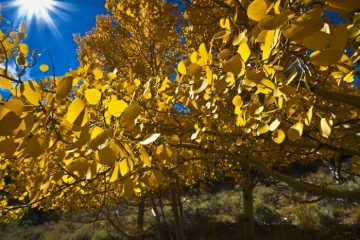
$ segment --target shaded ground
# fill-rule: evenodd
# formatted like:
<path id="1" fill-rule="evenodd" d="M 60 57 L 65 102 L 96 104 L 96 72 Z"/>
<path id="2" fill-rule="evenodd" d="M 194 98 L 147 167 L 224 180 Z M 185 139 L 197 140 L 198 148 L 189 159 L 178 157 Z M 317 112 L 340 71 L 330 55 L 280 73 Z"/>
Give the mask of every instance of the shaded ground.
<path id="1" fill-rule="evenodd" d="M 256 230 L 256 240 L 337 240 L 360 240 L 360 203 L 354 203 L 343 200 L 329 199 L 324 198 L 314 202 L 315 197 L 302 194 L 294 194 L 290 189 L 283 185 L 265 187 L 263 184 L 255 188 L 254 197 L 254 206 L 257 225 Z M 192 240 L 242 240 L 243 227 L 242 222 L 242 207 L 241 203 L 242 195 L 241 189 L 233 183 L 223 183 L 220 186 L 216 185 L 209 187 L 191 189 L 183 193 L 181 200 L 183 205 L 185 222 L 184 226 L 186 238 Z M 0 227 L 0 240 L 71 240 L 140 239 L 122 236 L 105 220 L 100 220 L 96 212 L 79 213 L 63 216 L 45 215 L 30 211 L 28 218 L 19 222 Z M 158 229 L 165 229 L 167 233 L 164 240 L 175 239 L 173 220 L 169 201 L 165 196 L 163 200 L 163 217 L 168 226 L 159 226 L 152 210 L 151 204 L 147 203 L 145 214 L 145 240 L 158 239 Z M 111 209 L 113 220 L 123 231 L 131 234 L 136 227 L 137 207 L 122 204 L 115 208 Z M 318 172 L 314 177 L 314 181 L 326 181 L 326 176 L 320 176 Z M 52 222 L 44 222 L 44 218 L 57 220 Z M 351 187 L 356 183 L 349 182 L 347 187 Z M 305 200 L 311 201 L 306 203 L 298 203 Z"/>

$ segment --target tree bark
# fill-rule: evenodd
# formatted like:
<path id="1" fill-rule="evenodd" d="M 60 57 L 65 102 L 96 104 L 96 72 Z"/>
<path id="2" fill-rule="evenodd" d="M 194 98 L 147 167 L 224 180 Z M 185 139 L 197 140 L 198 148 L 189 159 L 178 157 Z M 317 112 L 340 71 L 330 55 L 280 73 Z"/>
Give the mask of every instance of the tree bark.
<path id="1" fill-rule="evenodd" d="M 251 240 L 255 239 L 255 228 L 254 211 L 253 202 L 254 204 L 253 191 L 254 187 L 251 179 L 249 162 L 245 161 L 242 166 L 243 170 L 243 196 L 244 218 L 244 236 L 246 240 Z"/>
<path id="2" fill-rule="evenodd" d="M 137 224 L 137 230 L 139 235 L 139 239 L 144 239 L 144 218 L 145 208 L 145 204 L 143 199 L 141 199 L 140 204 L 139 202 L 138 209 Z"/>
<path id="3" fill-rule="evenodd" d="M 181 222 L 180 217 L 178 204 L 177 199 L 177 193 L 175 188 L 171 188 L 171 205 L 174 219 L 175 225 L 176 240 L 184 240 L 183 231 L 182 233 L 181 226 Z"/>

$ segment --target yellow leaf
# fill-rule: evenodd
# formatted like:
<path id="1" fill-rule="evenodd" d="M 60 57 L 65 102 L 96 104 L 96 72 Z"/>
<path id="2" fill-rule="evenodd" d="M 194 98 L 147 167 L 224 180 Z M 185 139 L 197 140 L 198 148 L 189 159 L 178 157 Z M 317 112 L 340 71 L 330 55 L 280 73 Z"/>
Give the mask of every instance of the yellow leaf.
<path id="1" fill-rule="evenodd" d="M 231 30 L 230 21 L 228 18 L 226 18 L 225 23 L 225 29 L 229 31 Z"/>
<path id="2" fill-rule="evenodd" d="M 343 53 L 343 49 L 330 49 L 330 48 L 323 51 L 317 51 L 313 52 L 310 56 L 310 59 L 311 63 L 317 66 L 328 66 L 334 64 L 336 64 L 340 59 Z"/>
<path id="3" fill-rule="evenodd" d="M 155 155 L 159 160 L 167 160 L 173 158 L 175 155 L 173 151 L 169 146 L 165 144 L 161 144 L 156 148 Z"/>
<path id="4" fill-rule="evenodd" d="M 119 170 L 119 164 L 115 164 L 110 175 L 109 181 L 110 183 L 114 182 L 118 180 Z"/>
<path id="5" fill-rule="evenodd" d="M 38 106 L 40 103 L 40 92 L 39 85 L 34 81 L 25 81 L 21 86 L 21 91 L 23 96 L 32 104 L 36 106 Z"/>
<path id="6" fill-rule="evenodd" d="M 108 110 L 111 115 L 116 117 L 120 117 L 120 116 L 124 110 L 128 107 L 128 105 L 125 101 L 121 100 L 112 100 L 108 105 Z"/>
<path id="7" fill-rule="evenodd" d="M 1 141 L 0 142 L 0 157 L 10 158 L 13 157 L 14 154 L 17 148 L 17 146 L 12 139 L 6 139 Z"/>
<path id="8" fill-rule="evenodd" d="M 327 0 L 326 2 L 326 6 L 328 10 L 333 11 L 345 13 L 350 13 L 359 10 L 360 6 L 360 1 L 356 0 Z"/>
<path id="9" fill-rule="evenodd" d="M 288 138 L 292 141 L 294 141 L 300 138 L 301 138 L 301 137 L 303 133 L 303 124 L 300 122 L 299 122 L 295 124 L 289 128 L 287 132 Z"/>
<path id="10" fill-rule="evenodd" d="M 240 34 L 236 36 L 233 40 L 232 45 L 235 46 L 240 44 L 246 35 L 246 31 L 242 31 L 244 32 L 238 33 Z"/>
<path id="11" fill-rule="evenodd" d="M 199 53 L 201 57 L 202 60 L 206 63 L 208 61 L 209 57 L 208 52 L 204 43 L 202 43 L 199 47 Z"/>
<path id="12" fill-rule="evenodd" d="M 119 167 L 121 175 L 124 176 L 132 170 L 132 161 L 128 159 L 124 159 L 126 160 L 122 160 L 119 164 Z"/>
<path id="13" fill-rule="evenodd" d="M 139 142 L 139 144 L 143 145 L 147 145 L 155 141 L 159 138 L 161 134 L 159 133 L 155 133 L 153 134 L 147 138 L 142 141 Z"/>
<path id="14" fill-rule="evenodd" d="M 108 76 L 109 79 L 113 80 L 118 76 L 113 72 L 109 72 L 107 76 Z"/>
<path id="15" fill-rule="evenodd" d="M 257 135 L 259 135 L 267 133 L 269 130 L 269 125 L 265 123 L 262 123 L 262 125 L 261 123 L 257 129 Z"/>
<path id="16" fill-rule="evenodd" d="M 311 122 L 313 114 L 313 107 L 311 107 L 306 114 L 305 121 L 304 120 L 305 124 L 305 125 L 309 126 Z"/>
<path id="17" fill-rule="evenodd" d="M 70 104 L 70 105 L 68 109 L 67 116 L 66 120 L 72 124 L 79 118 L 84 111 L 85 109 L 85 105 L 83 101 L 81 99 L 77 98 Z"/>
<path id="18" fill-rule="evenodd" d="M 211 84 L 213 80 L 213 74 L 210 68 L 207 66 L 206 69 L 206 76 L 208 84 Z"/>
<path id="19" fill-rule="evenodd" d="M 16 98 L 12 98 L 14 99 L 11 99 L 4 104 L 4 108 L 6 108 L 14 112 L 19 116 L 23 113 L 24 107 L 24 103 L 20 100 Z"/>
<path id="20" fill-rule="evenodd" d="M 242 41 L 237 51 L 240 55 L 243 61 L 246 62 L 250 56 L 251 55 L 251 51 L 247 43 L 247 41 Z"/>
<path id="21" fill-rule="evenodd" d="M 144 93 L 143 96 L 144 99 L 147 100 L 152 98 L 152 96 L 150 88 L 147 88 Z"/>
<path id="22" fill-rule="evenodd" d="M 272 30 L 276 29 L 280 27 L 285 23 L 286 23 L 288 14 L 286 13 L 282 13 L 284 14 L 278 14 L 271 16 L 266 16 L 263 18 L 261 20 L 258 25 L 260 29 L 265 30 Z"/>
<path id="23" fill-rule="evenodd" d="M 329 138 L 329 137 L 331 133 L 331 128 L 333 124 L 333 120 L 329 118 L 330 119 L 322 118 L 321 117 L 320 126 L 320 132 L 323 137 L 328 138 Z"/>
<path id="24" fill-rule="evenodd" d="M 28 45 L 26 44 L 19 44 L 19 48 L 21 53 L 25 56 L 28 54 L 29 50 Z"/>
<path id="25" fill-rule="evenodd" d="M 275 88 L 275 86 L 273 82 L 267 79 L 263 79 L 262 81 L 261 79 L 261 83 L 268 88 L 272 89 L 273 91 Z"/>
<path id="26" fill-rule="evenodd" d="M 85 92 L 85 97 L 88 103 L 92 105 L 97 105 L 101 98 L 101 92 L 98 90 L 94 88 L 92 89 L 87 89 Z"/>
<path id="27" fill-rule="evenodd" d="M 26 146 L 25 152 L 31 157 L 37 157 L 41 155 L 46 149 L 48 144 L 49 138 L 43 135 L 36 135 L 32 137 L 31 137 L 27 143 Z"/>
<path id="28" fill-rule="evenodd" d="M 104 165 L 113 166 L 117 160 L 117 158 L 113 151 L 110 147 L 106 147 L 102 149 L 101 149 L 96 152 L 96 158 L 100 161 L 98 162 Z"/>
<path id="29" fill-rule="evenodd" d="M 49 66 L 47 64 L 43 64 L 38 68 L 43 72 L 47 72 L 49 70 Z"/>
<path id="30" fill-rule="evenodd" d="M 279 129 L 278 129 L 272 133 L 272 139 L 275 143 L 280 144 L 284 141 L 285 137 L 285 134 L 283 130 Z"/>
<path id="31" fill-rule="evenodd" d="M 178 67 L 179 68 L 177 68 L 179 73 L 183 75 L 186 75 L 186 64 L 185 66 L 184 62 L 179 62 Z"/>
<path id="32" fill-rule="evenodd" d="M 262 60 L 268 60 L 269 56 L 270 58 L 272 48 L 273 48 L 276 35 L 276 32 L 277 34 L 278 30 L 268 30 L 266 33 L 265 41 L 264 45 L 262 49 L 263 51 Z"/>
<path id="33" fill-rule="evenodd" d="M 95 80 L 99 80 L 99 79 L 103 78 L 103 71 L 99 68 L 95 68 L 93 71 L 93 73 Z"/>
<path id="34" fill-rule="evenodd" d="M 347 75 L 346 74 L 343 80 L 348 83 L 352 83 L 354 80 L 354 71 L 349 72 Z"/>
<path id="35" fill-rule="evenodd" d="M 276 119 L 270 124 L 269 129 L 271 131 L 272 131 L 276 130 L 279 126 L 281 122 L 279 121 L 281 120 Z"/>
<path id="36" fill-rule="evenodd" d="M 315 51 L 316 50 L 323 50 L 330 42 L 330 34 L 321 31 L 317 31 L 309 36 L 304 38 L 300 41 L 299 42 L 303 43 L 307 48 Z"/>
<path id="37" fill-rule="evenodd" d="M 73 77 L 71 76 L 64 76 L 59 82 L 56 89 L 56 98 L 57 100 L 61 100 L 66 97 L 69 93 L 72 87 L 73 81 Z"/>
<path id="38" fill-rule="evenodd" d="M 200 66 L 197 64 L 191 63 L 187 68 L 186 73 L 190 76 L 195 76 L 201 74 L 202 69 L 201 66 Z"/>
<path id="39" fill-rule="evenodd" d="M 227 73 L 227 72 L 231 72 L 236 76 L 241 72 L 242 66 L 242 60 L 240 56 L 238 55 L 233 56 L 230 60 L 225 63 L 223 67 L 223 71 Z"/>
<path id="40" fill-rule="evenodd" d="M 12 81 L 3 77 L 0 77 L 0 87 L 7 89 L 9 89 L 13 87 L 13 83 L 11 82 Z"/>
<path id="41" fill-rule="evenodd" d="M 267 5 L 265 1 L 263 0 L 254 0 L 249 6 L 247 10 L 247 14 L 249 18 L 255 21 L 259 21 L 266 16 L 267 9 Z"/>
<path id="42" fill-rule="evenodd" d="M 190 61 L 193 63 L 196 63 L 198 59 L 198 54 L 195 50 L 191 55 L 190 57 Z"/>
<path id="43" fill-rule="evenodd" d="M 152 165 L 151 163 L 151 159 L 146 150 L 142 147 L 140 149 L 139 147 L 140 158 L 145 165 L 149 167 L 153 166 Z"/>
<path id="44" fill-rule="evenodd" d="M 123 126 L 126 130 L 131 131 L 135 126 L 135 120 L 139 115 L 141 113 L 142 109 L 139 105 L 135 104 L 131 104 L 133 105 L 128 106 L 121 115 L 120 120 L 121 126 Z"/>
<path id="45" fill-rule="evenodd" d="M 17 129 L 21 122 L 21 120 L 19 116 L 14 112 L 9 110 L 9 109 L 2 107 L 0 109 L 0 136 L 4 136 L 11 135 L 14 130 Z"/>
<path id="46" fill-rule="evenodd" d="M 235 106 L 239 107 L 243 106 L 243 102 L 241 98 L 241 96 L 237 95 L 233 98 L 232 102 L 234 106 L 235 104 Z"/>

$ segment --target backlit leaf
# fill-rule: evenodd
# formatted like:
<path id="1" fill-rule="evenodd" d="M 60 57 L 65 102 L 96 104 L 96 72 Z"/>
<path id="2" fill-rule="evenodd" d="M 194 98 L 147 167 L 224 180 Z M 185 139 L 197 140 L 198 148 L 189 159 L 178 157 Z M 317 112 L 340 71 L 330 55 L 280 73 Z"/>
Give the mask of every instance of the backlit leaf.
<path id="1" fill-rule="evenodd" d="M 259 21 L 263 18 L 265 17 L 267 10 L 267 5 L 265 1 L 266 0 L 254 0 L 249 6 L 247 10 L 247 14 L 249 18 L 255 21 Z"/>
<path id="2" fill-rule="evenodd" d="M 61 100 L 67 96 L 72 88 L 73 81 L 73 77 L 71 76 L 64 76 L 59 82 L 56 89 L 56 98 L 57 100 Z"/>
<path id="3" fill-rule="evenodd" d="M 240 107 L 243 105 L 243 102 L 240 95 L 236 95 L 233 99 L 232 101 L 233 105 Z"/>
<path id="4" fill-rule="evenodd" d="M 128 107 L 128 105 L 125 101 L 121 100 L 112 100 L 108 105 L 108 110 L 111 115 L 116 117 L 120 117 L 120 116 L 124 110 Z"/>
<path id="5" fill-rule="evenodd" d="M 19 44 L 19 48 L 21 53 L 25 56 L 28 54 L 29 50 L 29 48 L 27 44 L 21 43 L 23 44 Z"/>
<path id="6" fill-rule="evenodd" d="M 99 68 L 95 68 L 93 71 L 93 73 L 95 80 L 99 80 L 103 78 L 103 71 Z"/>
<path id="7" fill-rule="evenodd" d="M 40 103 L 40 92 L 39 85 L 34 81 L 25 81 L 21 86 L 21 91 L 23 96 L 32 104 L 36 106 L 38 106 Z"/>
<path id="8" fill-rule="evenodd" d="M 66 120 L 72 124 L 76 121 L 83 112 L 85 109 L 85 105 L 83 101 L 79 98 L 76 98 L 70 105 L 68 109 L 67 116 Z"/>
<path id="9" fill-rule="evenodd" d="M 98 90 L 94 88 L 92 89 L 87 89 L 85 92 L 85 97 L 88 103 L 92 105 L 94 105 L 98 104 L 101 98 L 101 92 Z"/>
<path id="10" fill-rule="evenodd" d="M 151 165 L 151 159 L 149 155 L 146 150 L 142 147 L 140 149 L 139 147 L 140 158 L 146 166 L 151 167 L 152 163 Z"/>
<path id="11" fill-rule="evenodd" d="M 44 64 L 40 65 L 39 69 L 43 72 L 47 72 L 49 70 L 49 66 L 47 64 Z"/>
<path id="12" fill-rule="evenodd" d="M 179 73 L 183 75 L 186 75 L 186 67 L 184 63 L 183 62 L 179 62 L 178 67 L 179 68 L 177 68 Z"/>

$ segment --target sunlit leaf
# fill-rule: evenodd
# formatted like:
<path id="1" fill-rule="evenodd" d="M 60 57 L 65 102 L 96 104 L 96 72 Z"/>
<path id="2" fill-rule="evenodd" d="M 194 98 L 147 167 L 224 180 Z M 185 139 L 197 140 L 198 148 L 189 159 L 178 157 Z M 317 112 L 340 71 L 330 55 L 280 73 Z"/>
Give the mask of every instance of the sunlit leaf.
<path id="1" fill-rule="evenodd" d="M 259 21 L 263 18 L 265 17 L 267 10 L 267 5 L 265 1 L 266 0 L 254 0 L 249 6 L 247 10 L 247 14 L 249 18 L 255 21 Z"/>
<path id="2" fill-rule="evenodd" d="M 284 141 L 286 136 L 285 135 L 284 131 L 280 129 L 275 130 L 272 134 L 272 139 L 275 143 L 280 144 Z"/>
<path id="3" fill-rule="evenodd" d="M 85 97 L 88 103 L 92 105 L 94 105 L 98 104 L 101 98 L 101 92 L 98 90 L 94 88 L 92 89 L 87 89 L 85 92 Z"/>
<path id="4" fill-rule="evenodd" d="M 300 122 L 297 123 L 290 127 L 287 131 L 287 133 L 289 140 L 293 141 L 297 140 L 302 137 L 303 131 L 303 124 Z"/>
<path id="5" fill-rule="evenodd" d="M 312 107 L 307 111 L 306 116 L 304 121 L 305 123 L 305 125 L 309 126 L 311 122 L 313 114 L 313 107 Z"/>
<path id="6" fill-rule="evenodd" d="M 99 68 L 95 68 L 93 71 L 93 73 L 95 80 L 99 80 L 103 78 L 103 71 Z"/>
<path id="7" fill-rule="evenodd" d="M 128 105 L 125 101 L 121 100 L 113 100 L 115 101 L 111 101 L 108 105 L 108 110 L 111 115 L 116 117 L 120 117 L 120 116 L 124 110 L 128 107 Z"/>
<path id="8" fill-rule="evenodd" d="M 232 101 L 233 105 L 240 107 L 243 105 L 243 102 L 240 95 L 236 95 L 233 99 Z"/>
<path id="9" fill-rule="evenodd" d="M 329 137 L 331 133 L 331 129 L 333 124 L 333 120 L 330 118 L 321 118 L 320 125 L 320 132 L 323 137 L 328 138 L 329 138 Z"/>
<path id="10" fill-rule="evenodd" d="M 270 123 L 269 130 L 272 131 L 276 130 L 279 126 L 281 122 L 279 119 L 275 119 L 271 124 Z"/>
<path id="11" fill-rule="evenodd" d="M 161 134 L 159 133 L 155 133 L 153 134 L 147 138 L 142 141 L 141 141 L 138 143 L 142 145 L 146 145 L 150 144 L 155 141 L 159 138 Z"/>
<path id="12" fill-rule="evenodd" d="M 70 105 L 68 109 L 67 116 L 67 121 L 73 124 L 79 117 L 83 112 L 85 109 L 85 105 L 83 101 L 81 99 L 77 98 L 70 104 Z"/>
<path id="13" fill-rule="evenodd" d="M 40 103 L 40 91 L 38 83 L 34 81 L 25 81 L 21 86 L 21 91 L 23 96 L 32 104 L 36 106 L 38 106 Z"/>
<path id="14" fill-rule="evenodd" d="M 178 67 L 179 68 L 177 68 L 179 73 L 183 75 L 186 75 L 187 71 L 186 73 L 186 66 L 183 62 L 179 62 Z"/>

